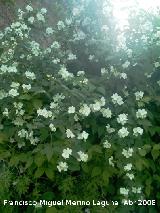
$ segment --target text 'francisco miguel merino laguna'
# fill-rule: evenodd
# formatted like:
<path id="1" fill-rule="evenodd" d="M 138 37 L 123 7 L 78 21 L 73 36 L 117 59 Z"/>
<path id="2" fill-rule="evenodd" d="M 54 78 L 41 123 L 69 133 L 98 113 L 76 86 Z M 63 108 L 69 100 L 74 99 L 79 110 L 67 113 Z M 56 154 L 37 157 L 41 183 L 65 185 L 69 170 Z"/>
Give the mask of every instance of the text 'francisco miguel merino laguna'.
<path id="1" fill-rule="evenodd" d="M 104 207 L 111 204 L 112 205 L 118 205 L 118 201 L 112 201 L 110 204 L 109 201 L 98 201 L 92 200 L 92 202 L 88 201 L 82 201 L 66 200 L 62 200 L 56 201 L 50 200 L 52 201 L 43 200 L 39 200 L 39 202 L 35 201 L 16 201 L 4 200 L 3 205 L 18 206 L 46 206 L 50 207 L 55 206 L 62 206 L 66 205 L 75 206 L 88 206 L 92 205 L 96 206 L 100 206 Z"/>

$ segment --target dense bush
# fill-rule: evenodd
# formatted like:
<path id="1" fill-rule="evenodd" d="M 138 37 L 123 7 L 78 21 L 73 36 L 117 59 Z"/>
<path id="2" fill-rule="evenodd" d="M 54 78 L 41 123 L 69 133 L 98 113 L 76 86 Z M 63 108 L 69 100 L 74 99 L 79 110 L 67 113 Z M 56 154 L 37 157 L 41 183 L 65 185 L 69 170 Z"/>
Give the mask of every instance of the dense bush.
<path id="1" fill-rule="evenodd" d="M 1 212 L 91 212 L 158 212 L 159 207 L 160 190 L 160 146 L 159 142 L 160 122 L 160 81 L 159 66 L 160 34 L 159 17 L 140 11 L 130 17 L 130 27 L 123 32 L 123 39 L 120 31 L 117 27 L 109 3 L 103 6 L 100 1 L 91 1 L 69 1 L 62 19 L 54 26 L 47 26 L 47 12 L 45 8 L 37 9 L 28 5 L 24 10 L 18 10 L 18 19 L 0 33 L 0 108 L 1 112 L 0 121 L 0 153 L 1 161 L 0 192 L 1 200 L 31 200 L 82 200 L 86 201 L 99 200 L 118 201 L 120 205 L 98 206 L 62 206 L 50 207 L 44 206 L 40 209 L 36 206 L 1 206 Z M 140 199 L 149 200 L 156 200 L 156 206 L 123 205 L 126 199 L 136 200 Z M 35 27 L 41 29 L 41 33 L 46 39 L 48 46 L 42 45 L 36 40 L 34 32 Z M 124 42 L 119 43 L 120 37 Z"/>

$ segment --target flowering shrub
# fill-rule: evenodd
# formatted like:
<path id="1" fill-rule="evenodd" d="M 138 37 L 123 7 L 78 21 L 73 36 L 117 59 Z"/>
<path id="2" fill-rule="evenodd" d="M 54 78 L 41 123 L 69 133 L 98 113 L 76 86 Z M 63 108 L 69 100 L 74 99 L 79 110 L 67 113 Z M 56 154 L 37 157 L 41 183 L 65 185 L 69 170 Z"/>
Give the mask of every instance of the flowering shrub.
<path id="1" fill-rule="evenodd" d="M 42 199 L 51 200 L 118 200 L 121 204 L 127 199 L 135 199 L 158 200 L 160 196 L 159 162 L 160 158 L 159 132 L 160 104 L 159 94 L 160 90 L 159 59 L 159 27 L 157 23 L 158 17 L 148 17 L 143 14 L 139 14 L 131 20 L 133 26 L 125 31 L 126 41 L 122 46 L 118 46 L 118 40 L 113 36 L 117 30 L 110 12 L 99 15 L 100 11 L 108 8 L 105 4 L 101 9 L 100 2 L 83 1 L 79 3 L 71 1 L 66 12 L 66 16 L 54 26 L 46 26 L 47 9 L 43 8 L 38 10 L 28 4 L 24 10 L 18 9 L 18 19 L 0 33 L 0 78 L 1 82 L 0 89 L 1 130 L 0 137 L 1 175 L 0 179 L 1 185 L 0 193 L 3 200 L 38 200 Z M 70 208 L 76 212 L 104 212 L 106 207 L 96 206 L 77 206 L 43 207 L 44 212 L 70 212 Z M 140 210 L 139 206 L 110 205 L 107 209 L 111 212 L 125 212 Z M 44 48 L 34 37 L 34 26 L 38 26 L 48 42 L 48 46 Z M 4 206 L 2 212 L 22 212 L 18 207 Z M 24 212 L 33 212 L 38 211 L 34 206 L 24 206 Z M 147 23 L 137 29 L 133 21 L 138 22 L 140 16 L 144 18 L 140 21 Z M 156 206 L 148 206 L 147 209 L 151 212 L 157 212 Z M 108 16 L 107 25 L 103 24 Z M 150 59 L 150 51 L 154 51 L 152 56 Z M 146 28 L 152 24 L 152 28 Z M 160 204 L 157 200 L 158 209 Z"/>

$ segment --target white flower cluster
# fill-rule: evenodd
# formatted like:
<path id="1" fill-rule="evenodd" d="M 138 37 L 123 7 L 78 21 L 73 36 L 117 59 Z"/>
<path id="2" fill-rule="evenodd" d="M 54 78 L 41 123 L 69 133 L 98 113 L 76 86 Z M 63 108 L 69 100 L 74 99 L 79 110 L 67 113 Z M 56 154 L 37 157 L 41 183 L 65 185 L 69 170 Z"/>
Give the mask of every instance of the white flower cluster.
<path id="1" fill-rule="evenodd" d="M 133 165 L 130 163 L 129 163 L 125 166 L 124 167 L 125 172 L 126 171 L 130 171 L 131 170 Z"/>
<path id="2" fill-rule="evenodd" d="M 140 194 L 142 189 L 140 188 L 142 187 L 138 187 L 136 188 L 137 187 L 132 187 L 132 192 L 135 193 Z"/>
<path id="3" fill-rule="evenodd" d="M 127 119 L 128 114 L 123 114 L 125 113 L 118 115 L 117 122 L 123 125 L 127 122 L 128 118 Z"/>
<path id="4" fill-rule="evenodd" d="M 107 148 L 111 148 L 111 144 L 107 141 L 109 140 L 105 140 L 103 143 L 103 147 L 109 149 Z"/>
<path id="5" fill-rule="evenodd" d="M 33 137 L 33 131 L 29 132 L 27 130 L 23 129 L 22 129 L 18 131 L 18 135 L 20 138 L 24 138 L 30 141 L 32 145 L 36 145 L 39 141 L 40 140 L 36 137 Z"/>
<path id="6" fill-rule="evenodd" d="M 47 12 L 46 8 L 42 8 L 40 11 L 40 13 L 39 11 L 36 15 L 38 21 L 45 22 L 44 14 L 48 13 Z"/>
<path id="7" fill-rule="evenodd" d="M 68 72 L 66 68 L 64 67 L 62 67 L 59 71 L 58 73 L 61 75 L 62 79 L 67 80 L 72 79 L 74 77 L 73 73 Z"/>
<path id="8" fill-rule="evenodd" d="M 55 132 L 56 130 L 56 126 L 55 128 L 54 124 L 50 123 L 52 124 L 49 124 L 49 127 L 52 132 Z"/>
<path id="9" fill-rule="evenodd" d="M 69 129 L 67 129 L 66 132 L 67 138 L 74 138 L 75 136 L 71 130 Z"/>
<path id="10" fill-rule="evenodd" d="M 14 64 L 13 66 L 1 65 L 0 70 L 0 74 L 9 73 L 17 73 L 18 71 L 16 66 Z"/>
<path id="11" fill-rule="evenodd" d="M 83 104 L 80 109 L 79 112 L 81 114 L 84 116 L 88 116 L 89 115 L 91 111 L 90 107 L 86 104 Z"/>
<path id="12" fill-rule="evenodd" d="M 139 101 L 143 98 L 144 92 L 141 91 L 137 91 L 135 94 L 136 100 Z"/>
<path id="13" fill-rule="evenodd" d="M 138 136 L 143 134 L 143 129 L 140 127 L 135 127 L 137 128 L 133 128 L 133 135 L 137 137 Z"/>
<path id="14" fill-rule="evenodd" d="M 113 157 L 112 155 L 109 159 L 109 166 L 110 164 L 113 168 L 114 166 Z"/>
<path id="15" fill-rule="evenodd" d="M 106 105 L 105 104 L 105 98 L 103 97 L 102 96 L 100 100 L 96 100 L 94 104 L 90 104 L 90 107 L 93 112 L 100 111 L 102 106 Z"/>
<path id="16" fill-rule="evenodd" d="M 34 41 L 31 41 L 30 43 L 31 51 L 34 56 L 39 56 L 41 52 L 40 48 L 40 44 Z"/>
<path id="17" fill-rule="evenodd" d="M 89 135 L 86 131 L 81 132 L 83 133 L 79 133 L 77 139 L 84 140 L 86 141 Z"/>
<path id="18" fill-rule="evenodd" d="M 126 173 L 126 175 L 130 180 L 134 179 L 134 174 L 130 173 Z"/>
<path id="19" fill-rule="evenodd" d="M 72 153 L 72 149 L 66 148 L 68 149 L 63 149 L 62 157 L 66 159 L 68 159 Z"/>
<path id="20" fill-rule="evenodd" d="M 147 116 L 147 111 L 144 109 L 138 109 L 138 111 L 136 113 L 136 117 L 142 119 L 146 118 Z"/>
<path id="21" fill-rule="evenodd" d="M 115 133 L 115 129 L 110 126 L 111 125 L 107 124 L 106 129 L 109 134 L 113 133 L 114 131 Z"/>
<path id="22" fill-rule="evenodd" d="M 113 104 L 123 105 L 122 104 L 124 103 L 122 97 L 120 96 L 116 93 L 115 93 L 111 96 Z"/>
<path id="23" fill-rule="evenodd" d="M 118 132 L 118 134 L 120 138 L 124 138 L 128 136 L 129 134 L 129 132 L 127 128 L 126 127 L 122 127 Z"/>
<path id="24" fill-rule="evenodd" d="M 120 188 L 120 194 L 127 196 L 129 192 L 129 189 L 125 188 Z"/>
<path id="25" fill-rule="evenodd" d="M 123 149 L 122 152 L 123 155 L 127 158 L 133 157 L 132 156 L 133 152 L 133 148 L 128 148 L 128 151 L 127 149 Z"/>
<path id="26" fill-rule="evenodd" d="M 88 159 L 88 154 L 85 153 L 81 151 L 78 152 L 79 158 L 76 159 L 79 161 L 81 161 L 86 162 Z"/>
<path id="27" fill-rule="evenodd" d="M 70 114 L 74 114 L 75 112 L 75 108 L 76 107 L 72 106 L 68 108 L 68 113 Z"/>
<path id="28" fill-rule="evenodd" d="M 108 108 L 101 108 L 101 112 L 103 116 L 103 117 L 107 118 L 111 118 L 112 117 L 112 113 L 110 109 Z"/>
<path id="29" fill-rule="evenodd" d="M 14 98 L 15 97 L 19 95 L 19 91 L 18 93 L 17 89 L 11 89 L 10 91 L 9 89 L 8 95 Z"/>
<path id="30" fill-rule="evenodd" d="M 38 109 L 37 112 L 38 116 L 42 116 L 46 118 L 51 118 L 52 116 L 52 112 L 51 111 L 46 109 L 47 108 L 42 108 L 44 109 Z"/>
<path id="31" fill-rule="evenodd" d="M 36 78 L 35 73 L 28 71 L 26 71 L 25 74 L 26 77 L 31 80 L 35 80 Z"/>
<path id="32" fill-rule="evenodd" d="M 59 162 L 59 165 L 58 163 L 57 168 L 59 172 L 63 171 L 67 171 L 68 170 L 68 166 L 66 162 Z"/>

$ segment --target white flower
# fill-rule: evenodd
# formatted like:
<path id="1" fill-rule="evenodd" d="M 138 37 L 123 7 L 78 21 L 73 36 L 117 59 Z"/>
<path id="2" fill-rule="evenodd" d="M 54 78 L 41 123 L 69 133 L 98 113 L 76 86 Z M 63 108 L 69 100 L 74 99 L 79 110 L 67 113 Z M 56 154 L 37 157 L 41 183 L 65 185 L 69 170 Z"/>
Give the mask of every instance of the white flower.
<path id="1" fill-rule="evenodd" d="M 124 103 L 122 97 L 120 96 L 116 93 L 111 96 L 113 104 L 114 103 L 115 104 L 122 105 Z"/>
<path id="2" fill-rule="evenodd" d="M 26 70 L 25 74 L 27 78 L 32 80 L 36 79 L 35 74 L 33 72 L 27 71 Z"/>
<path id="3" fill-rule="evenodd" d="M 35 19 L 32 15 L 31 17 L 28 18 L 28 23 L 29 21 L 32 25 Z"/>
<path id="4" fill-rule="evenodd" d="M 69 157 L 72 153 L 72 149 L 66 148 L 68 149 L 64 149 L 62 155 L 62 157 L 66 159 L 69 158 Z"/>
<path id="5" fill-rule="evenodd" d="M 112 128 L 111 127 L 108 123 L 106 127 L 108 133 L 112 133 L 116 131 L 114 130 L 116 129 Z"/>
<path id="6" fill-rule="evenodd" d="M 47 108 L 42 108 L 44 109 L 38 109 L 37 112 L 38 116 L 42 116 L 46 118 L 48 118 L 52 117 L 52 112 L 51 111 L 46 109 Z"/>
<path id="7" fill-rule="evenodd" d="M 17 89 L 19 89 L 17 88 L 21 85 L 17 82 L 12 82 L 11 86 L 10 87 Z"/>
<path id="8" fill-rule="evenodd" d="M 118 132 L 119 137 L 122 138 L 126 137 L 130 134 L 129 133 L 126 127 L 122 127 Z"/>
<path id="9" fill-rule="evenodd" d="M 70 79 L 74 77 L 73 73 L 68 72 L 66 68 L 64 67 L 62 67 L 59 71 L 58 73 L 62 76 L 62 79 L 66 80 Z"/>
<path id="10" fill-rule="evenodd" d="M 58 21 L 57 26 L 59 31 L 60 30 L 62 29 L 65 28 L 65 25 L 63 21 Z"/>
<path id="11" fill-rule="evenodd" d="M 120 78 L 127 79 L 127 74 L 125 73 L 120 73 L 119 77 L 120 75 Z"/>
<path id="12" fill-rule="evenodd" d="M 43 8 L 40 10 L 41 14 L 46 14 L 47 13 L 47 9 L 45 8 Z"/>
<path id="13" fill-rule="evenodd" d="M 66 132 L 67 138 L 74 138 L 75 136 L 71 130 L 69 129 L 67 129 Z"/>
<path id="14" fill-rule="evenodd" d="M 59 172 L 63 171 L 67 171 L 68 170 L 68 166 L 66 162 L 59 162 L 59 165 L 58 163 L 57 168 Z"/>
<path id="15" fill-rule="evenodd" d="M 27 91 L 31 89 L 31 85 L 30 84 L 26 85 L 28 84 L 22 84 L 22 87 L 24 91 Z"/>
<path id="16" fill-rule="evenodd" d="M 134 179 L 134 174 L 130 173 L 126 173 L 126 176 L 129 177 L 130 180 Z"/>
<path id="17" fill-rule="evenodd" d="M 138 135 L 142 135 L 143 133 L 143 129 L 140 127 L 135 127 L 137 128 L 133 128 L 133 135 L 137 137 Z"/>
<path id="18" fill-rule="evenodd" d="M 135 188 L 137 187 L 132 187 L 132 192 L 135 193 L 141 193 L 141 187 Z"/>
<path id="19" fill-rule="evenodd" d="M 108 74 L 108 70 L 104 68 L 101 68 L 101 75 Z"/>
<path id="20" fill-rule="evenodd" d="M 59 49 L 60 48 L 60 44 L 56 41 L 54 41 L 51 46 L 51 48 Z"/>
<path id="21" fill-rule="evenodd" d="M 28 6 L 27 4 L 26 9 L 28 12 L 32 12 L 33 10 L 33 9 L 29 4 Z"/>
<path id="22" fill-rule="evenodd" d="M 45 18 L 44 17 L 41 13 L 37 13 L 36 18 L 37 16 L 38 21 L 40 21 L 45 22 Z"/>
<path id="23" fill-rule="evenodd" d="M 74 120 L 77 121 L 79 120 L 78 115 L 76 113 L 74 116 Z"/>
<path id="24" fill-rule="evenodd" d="M 8 67 L 7 71 L 10 73 L 17 73 L 17 68 L 15 66 L 11 66 L 9 67 Z"/>
<path id="25" fill-rule="evenodd" d="M 28 133 L 25 129 L 21 129 L 23 130 L 18 131 L 18 136 L 21 138 L 28 138 Z"/>
<path id="26" fill-rule="evenodd" d="M 76 160 L 86 162 L 88 159 L 88 154 L 83 153 L 85 152 L 80 151 L 78 152 L 77 152 L 79 156 L 80 157 Z"/>
<path id="27" fill-rule="evenodd" d="M 111 144 L 106 140 L 103 144 L 103 147 L 106 148 L 111 148 Z"/>
<path id="28" fill-rule="evenodd" d="M 128 66 L 131 64 L 129 63 L 131 62 L 127 61 L 121 66 L 125 69 L 129 67 Z"/>
<path id="29" fill-rule="evenodd" d="M 143 98 L 144 92 L 140 91 L 138 91 L 135 93 L 136 99 L 137 101 L 141 100 Z"/>
<path id="30" fill-rule="evenodd" d="M 84 76 L 85 74 L 85 72 L 83 71 L 78 71 L 77 74 L 77 76 Z"/>
<path id="31" fill-rule="evenodd" d="M 120 194 L 124 195 L 128 195 L 129 191 L 129 189 L 124 188 L 120 188 Z"/>
<path id="32" fill-rule="evenodd" d="M 80 132 L 77 138 L 77 139 L 81 139 L 84 140 L 82 139 L 86 140 L 88 138 L 89 134 L 86 132 L 84 130 L 81 134 Z"/>
<path id="33" fill-rule="evenodd" d="M 99 101 L 101 105 L 101 106 L 105 106 L 105 104 L 106 102 L 104 97 L 101 97 L 100 101 Z"/>
<path id="34" fill-rule="evenodd" d="M 56 130 L 56 126 L 55 128 L 54 124 L 51 123 L 49 126 L 49 127 L 51 130 L 51 131 L 55 132 Z"/>
<path id="35" fill-rule="evenodd" d="M 88 116 L 89 115 L 91 111 L 90 107 L 87 106 L 87 104 L 83 104 L 80 109 L 79 112 L 81 114 L 85 116 Z"/>
<path id="36" fill-rule="evenodd" d="M 157 69 L 160 65 L 160 63 L 159 62 L 155 62 L 154 64 Z"/>
<path id="37" fill-rule="evenodd" d="M 71 53 L 69 53 L 68 56 L 68 60 L 73 60 L 77 59 L 76 55 Z"/>
<path id="38" fill-rule="evenodd" d="M 49 28 L 46 28 L 46 34 L 50 35 L 51 33 L 52 35 L 54 31 L 51 27 L 47 27 Z"/>
<path id="39" fill-rule="evenodd" d="M 97 101 L 96 103 L 90 105 L 91 108 L 93 112 L 99 111 L 101 108 L 101 103 Z"/>
<path id="40" fill-rule="evenodd" d="M 71 114 L 75 113 L 75 108 L 76 107 L 72 106 L 68 108 L 68 113 Z"/>
<path id="41" fill-rule="evenodd" d="M 136 111 L 136 117 L 138 118 L 142 118 L 140 119 L 146 118 L 147 114 L 147 111 L 144 109 L 138 109 L 137 113 Z"/>
<path id="42" fill-rule="evenodd" d="M 16 89 L 11 89 L 8 94 L 9 96 L 14 97 L 18 96 L 19 94 Z"/>
<path id="43" fill-rule="evenodd" d="M 122 154 L 127 158 L 131 157 L 133 153 L 133 148 L 128 148 L 128 150 L 124 149 L 123 148 Z"/>
<path id="44" fill-rule="evenodd" d="M 8 108 L 5 108 L 2 114 L 5 116 L 8 116 L 9 114 Z"/>
<path id="45" fill-rule="evenodd" d="M 128 118 L 127 119 L 128 114 L 123 114 L 125 113 L 118 115 L 117 122 L 123 125 L 127 122 Z"/>
<path id="46" fill-rule="evenodd" d="M 132 169 L 132 165 L 133 164 L 129 163 L 125 166 L 124 167 L 125 172 L 126 171 L 130 171 Z"/>
<path id="47" fill-rule="evenodd" d="M 113 157 L 112 155 L 109 159 L 109 165 L 113 166 L 114 168 Z"/>

